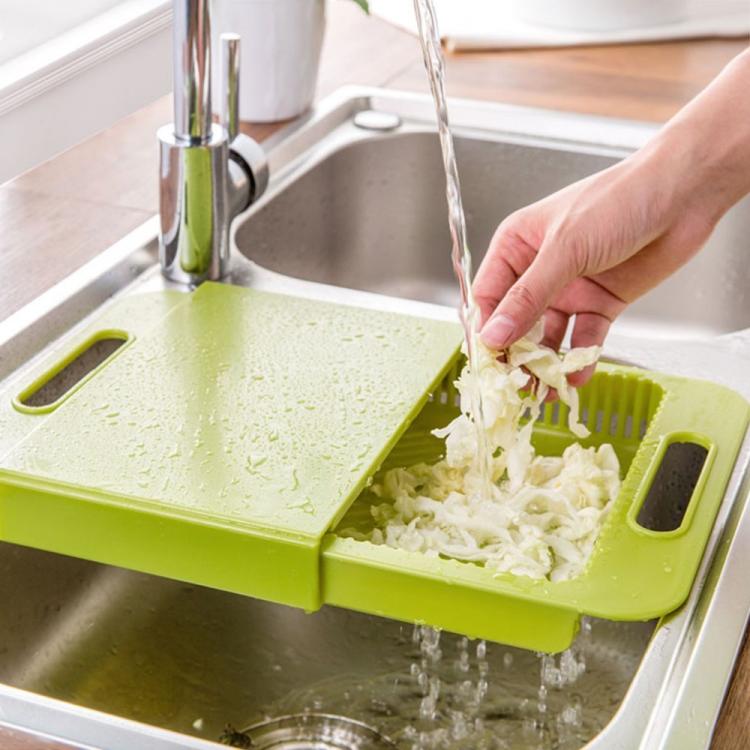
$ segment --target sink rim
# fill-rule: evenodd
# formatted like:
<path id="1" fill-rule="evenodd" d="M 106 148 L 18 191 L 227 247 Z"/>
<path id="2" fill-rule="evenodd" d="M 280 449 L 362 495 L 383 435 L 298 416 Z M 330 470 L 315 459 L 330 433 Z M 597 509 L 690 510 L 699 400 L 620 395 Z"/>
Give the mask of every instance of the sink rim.
<path id="1" fill-rule="evenodd" d="M 431 97 L 424 95 L 348 87 L 326 102 L 319 119 L 308 125 L 319 132 L 324 124 L 329 132 L 311 150 L 305 138 L 310 134 L 296 122 L 272 137 L 270 159 L 274 178 L 266 195 L 234 222 L 232 241 L 241 254 L 254 261 L 252 242 L 264 239 L 257 232 L 265 227 L 264 208 L 279 198 L 287 211 L 291 207 L 284 193 L 294 181 L 310 179 L 309 186 L 315 191 L 326 190 L 326 182 L 338 173 L 323 171 L 323 182 L 311 174 L 330 157 L 348 159 L 342 163 L 355 168 L 359 162 L 367 163 L 367 145 L 393 140 L 411 143 L 423 159 L 423 136 L 435 137 L 435 119 Z M 628 155 L 655 136 L 660 124 L 457 99 L 451 101 L 451 118 L 457 140 L 484 141 L 539 151 L 550 150 L 585 165 L 590 158 L 612 162 Z M 735 333 L 750 323 L 743 306 L 731 305 L 715 315 L 694 316 L 695 305 L 683 311 L 687 317 L 667 312 L 673 302 L 685 299 L 685 294 L 702 294 L 706 256 L 694 259 L 661 287 L 643 296 L 614 322 L 612 333 L 652 339 L 710 340 Z M 727 219 L 719 224 L 711 250 L 719 253 L 718 269 L 731 273 L 735 265 L 728 252 L 746 221 L 737 221 L 739 208 L 735 208 Z M 400 119 L 401 125 L 384 133 L 358 128 L 354 116 L 363 108 L 380 108 Z M 324 272 L 321 281 L 359 288 L 356 269 L 344 261 L 339 270 Z M 519 207 L 502 187 L 480 173 L 475 176 L 488 190 L 499 188 L 505 211 Z M 335 228 L 343 217 L 343 228 L 346 233 L 346 214 L 335 208 L 327 217 Z M 297 231 L 281 229 L 281 237 L 296 243 L 303 239 Z M 365 225 L 362 241 L 370 251 L 376 236 Z M 545 185 L 542 179 L 526 201 L 540 198 Z M 393 145 L 389 147 L 408 159 L 409 145 Z M 376 189 L 362 194 L 382 209 Z M 708 276 L 709 291 L 717 292 L 718 274 Z M 483 244 L 489 239 L 487 221 L 480 221 Z M 545 169 L 543 157 L 535 156 L 533 169 Z M 579 177 L 593 167 L 570 166 Z M 413 191 L 413 170 L 407 169 L 404 176 Z M 291 271 L 283 262 L 272 266 L 283 274 Z M 349 208 L 358 212 L 366 204 L 354 201 Z M 414 226 L 418 243 L 422 226 L 418 219 Z M 322 241 L 314 222 L 310 225 L 317 242 Z M 346 252 L 344 245 L 333 244 L 336 253 Z M 303 224 L 314 214 L 302 211 Z M 552 168 L 556 189 L 560 175 Z M 315 204 L 318 211 L 328 211 L 327 206 Z M 341 105 L 329 112 L 328 102 Z M 732 237 L 720 243 L 728 230 Z M 441 285 L 451 280 L 440 275 Z M 280 218 L 271 210 L 272 222 Z M 330 281 L 331 272 L 339 281 Z M 402 228 L 412 231 L 408 222 Z M 388 294 L 397 292 L 373 289 Z"/>
<path id="2" fill-rule="evenodd" d="M 606 728 L 586 746 L 590 748 L 612 747 L 614 741 L 628 747 L 682 748 L 682 726 L 689 726 L 691 739 L 709 742 L 745 629 L 750 596 L 731 575 L 750 561 L 750 513 L 746 507 L 750 479 L 750 437 L 746 436 L 689 600 L 657 627 L 620 707 Z M 48 345 L 74 335 L 113 298 L 153 289 L 180 288 L 163 280 L 158 271 L 156 247 L 157 223 L 153 218 L 0 324 L 0 380 L 20 378 L 46 351 Z M 416 129 L 429 129 L 434 118 L 428 96 L 347 86 L 330 97 L 300 122 L 288 126 L 266 142 L 273 176 L 264 201 L 341 145 L 339 126 L 345 126 L 357 111 L 378 107 L 396 111 Z M 657 129 L 652 124 L 456 99 L 450 103 L 454 125 L 468 133 L 490 132 L 528 142 L 553 139 L 558 145 L 575 144 L 625 153 L 641 144 Z M 154 748 L 217 747 L 215 743 L 0 684 L 0 705 L 6 722 L 49 734 L 51 728 L 63 740 L 123 747 L 136 735 Z M 238 225 L 252 216 L 253 206 L 232 227 L 235 267 L 228 281 L 244 285 L 352 302 L 454 320 L 453 309 L 294 279 L 261 268 L 240 254 L 233 239 Z M 635 360 L 647 368 L 652 353 L 647 342 L 616 339 L 605 351 L 619 358 L 636 351 Z M 728 358 L 745 359 L 727 350 L 723 342 L 697 342 L 673 344 L 675 352 L 689 346 L 695 358 L 710 357 L 720 348 Z M 749 330 L 729 335 L 750 346 Z M 596 142 L 577 139 L 597 132 Z M 358 138 L 372 138 L 372 133 L 357 133 Z M 747 397 L 750 384 L 741 389 Z M 602 133 L 612 136 L 603 142 Z"/>

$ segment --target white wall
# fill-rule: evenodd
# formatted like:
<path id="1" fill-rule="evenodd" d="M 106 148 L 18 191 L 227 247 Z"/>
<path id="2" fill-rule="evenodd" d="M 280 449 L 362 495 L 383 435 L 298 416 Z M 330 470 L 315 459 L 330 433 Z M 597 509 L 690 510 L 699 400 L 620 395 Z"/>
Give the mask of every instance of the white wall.
<path id="1" fill-rule="evenodd" d="M 170 3 L 163 0 L 131 0 L 61 38 L 0 67 L 0 183 L 37 165 L 170 91 L 172 86 L 171 25 Z"/>

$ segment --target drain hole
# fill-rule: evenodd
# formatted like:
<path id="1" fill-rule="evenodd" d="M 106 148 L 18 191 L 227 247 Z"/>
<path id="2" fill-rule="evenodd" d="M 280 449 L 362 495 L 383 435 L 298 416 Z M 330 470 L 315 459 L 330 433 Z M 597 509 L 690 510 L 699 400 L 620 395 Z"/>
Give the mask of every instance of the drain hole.
<path id="1" fill-rule="evenodd" d="M 25 406 L 34 408 L 45 407 L 55 403 L 71 390 L 90 373 L 111 356 L 126 343 L 126 337 L 107 336 L 96 340 L 73 359 L 56 372 L 39 387 L 33 386 L 22 393 L 19 398 L 20 403 Z"/>
<path id="2" fill-rule="evenodd" d="M 252 726 L 238 733 L 229 726 L 220 739 L 221 743 L 236 747 L 245 748 L 249 747 L 255 750 L 396 750 L 396 746 L 387 738 L 373 728 L 358 721 L 335 715 L 309 713 L 292 715 L 269 720 Z"/>
<path id="3" fill-rule="evenodd" d="M 690 442 L 677 442 L 668 446 L 636 520 L 641 527 L 655 531 L 673 531 L 680 527 L 699 479 L 709 451 L 701 445 Z"/>

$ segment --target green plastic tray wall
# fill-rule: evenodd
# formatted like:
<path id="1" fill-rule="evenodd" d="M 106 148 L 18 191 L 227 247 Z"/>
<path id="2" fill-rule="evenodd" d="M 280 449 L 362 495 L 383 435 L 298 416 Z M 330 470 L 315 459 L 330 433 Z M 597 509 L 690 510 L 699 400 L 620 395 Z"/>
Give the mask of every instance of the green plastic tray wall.
<path id="1" fill-rule="evenodd" d="M 208 283 L 191 294 L 155 294 L 122 301 L 80 337 L 68 344 L 6 393 L 0 416 L 4 444 L 0 462 L 0 539 L 312 609 L 320 607 L 320 544 L 406 429 L 455 358 L 461 339 L 459 325 L 398 314 Z M 88 341 L 114 332 L 128 342 L 54 405 L 31 409 L 20 404 L 18 397 L 46 381 Z"/>
<path id="2" fill-rule="evenodd" d="M 581 391 L 581 411 L 592 434 L 583 444 L 612 443 L 626 472 L 622 488 L 609 515 L 586 571 L 574 580 L 554 583 L 495 573 L 477 565 L 448 559 L 439 559 L 329 534 L 324 542 L 323 589 L 326 602 L 408 621 L 421 621 L 437 627 L 541 651 L 554 652 L 568 648 L 575 636 L 582 613 L 613 620 L 646 620 L 664 615 L 680 606 L 689 592 L 748 422 L 748 403 L 735 392 L 711 383 L 601 364 L 593 380 Z M 708 449 L 708 455 L 681 526 L 672 532 L 655 532 L 639 527 L 635 519 L 668 444 L 695 441 Z M 428 430 L 445 424 L 456 414 L 454 387 L 449 376 L 386 462 L 384 469 L 438 459 L 443 445 Z M 541 454 L 558 455 L 575 439 L 567 429 L 567 408 L 548 403 L 534 433 L 535 446 Z M 371 499 L 366 490 L 342 521 L 339 528 L 368 526 Z"/>

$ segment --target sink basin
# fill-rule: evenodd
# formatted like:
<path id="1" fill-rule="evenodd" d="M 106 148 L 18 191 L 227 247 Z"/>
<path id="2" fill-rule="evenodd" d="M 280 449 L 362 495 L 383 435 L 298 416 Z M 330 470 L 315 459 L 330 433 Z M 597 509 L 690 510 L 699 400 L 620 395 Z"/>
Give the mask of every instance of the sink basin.
<path id="1" fill-rule="evenodd" d="M 339 133 L 335 151 L 309 167 L 290 184 L 263 201 L 236 230 L 237 246 L 248 258 L 269 269 L 305 279 L 453 306 L 457 304 L 457 287 L 448 258 L 450 247 L 440 151 L 435 135 L 411 121 L 396 130 L 375 135 L 370 132 Z M 510 137 L 501 131 L 491 135 L 457 127 L 455 139 L 470 244 L 477 267 L 498 224 L 512 212 L 590 174 L 612 165 L 628 151 L 614 146 L 625 141 L 615 122 L 598 132 L 598 143 L 576 141 L 575 117 L 566 125 L 554 137 Z M 750 327 L 750 268 L 740 251 L 750 233 L 750 200 L 744 201 L 723 219 L 704 251 L 677 274 L 630 307 L 615 325 L 616 331 L 638 335 L 690 338 L 715 335 Z M 638 145 L 654 128 L 645 125 L 633 145 Z"/>
<path id="2" fill-rule="evenodd" d="M 3 648 L 0 681 L 140 722 L 217 740 L 227 722 L 242 728 L 269 715 L 285 715 L 313 709 L 361 720 L 396 738 L 402 738 L 404 725 L 417 720 L 422 693 L 411 664 L 420 665 L 420 647 L 413 639 L 413 626 L 330 607 L 313 614 L 244 597 L 5 544 L 0 569 L 0 590 L 16 594 L 0 619 Z M 587 670 L 571 691 L 550 689 L 548 734 L 561 740 L 560 750 L 576 748 L 603 728 L 619 705 L 649 641 L 653 623 L 630 625 L 594 621 L 574 649 L 576 660 L 585 660 Z M 499 739 L 521 738 L 533 722 L 545 720 L 538 707 L 542 659 L 533 653 L 489 643 L 485 658 L 476 658 L 477 645 L 452 634 L 442 634 L 443 663 L 428 674 L 439 674 L 454 709 L 461 707 L 460 687 L 468 680 L 474 692 L 480 679 L 480 662 L 486 662 L 489 691 L 477 714 Z M 566 705 L 573 711 L 571 724 L 558 726 L 557 716 Z M 451 722 L 424 722 L 422 728 L 433 731 Z M 458 663 L 463 648 L 469 665 L 465 672 Z"/>
<path id="3" fill-rule="evenodd" d="M 691 596 L 681 609 L 657 623 L 612 623 L 590 620 L 570 653 L 553 659 L 495 644 L 480 645 L 453 634 L 441 634 L 439 660 L 431 634 L 405 624 L 328 607 L 312 614 L 231 594 L 9 544 L 0 545 L 0 716 L 4 722 L 45 733 L 75 744 L 112 750 L 210 749 L 228 722 L 238 729 L 260 720 L 308 710 L 343 715 L 373 726 L 407 749 L 415 743 L 408 727 L 416 725 L 434 747 L 477 748 L 480 735 L 488 747 L 626 750 L 707 748 L 742 636 L 750 602 L 743 575 L 750 563 L 750 515 L 746 510 L 749 445 L 741 451 Z M 235 223 L 232 283 L 453 319 L 455 291 L 449 262 L 443 181 L 430 101 L 420 96 L 350 88 L 339 93 L 267 144 L 272 177 L 268 193 Z M 453 102 L 452 112 L 472 245 L 480 257 L 497 223 L 511 211 L 619 159 L 651 137 L 653 126 L 520 108 Z M 734 250 L 750 229 L 750 209 L 742 204 L 726 217 L 706 252 L 671 281 L 643 299 L 617 323 L 619 353 L 649 367 L 726 382 L 750 397 L 748 384 L 750 300 L 737 290 L 750 288 L 750 270 Z M 0 381 L 24 379 L 31 363 L 62 343 L 119 296 L 169 287 L 156 266 L 156 222 L 152 220 L 0 326 Z M 372 109 L 396 115 L 401 125 L 385 132 L 360 126 L 389 120 L 356 117 Z M 436 720 L 422 699 L 438 682 L 440 690 Z M 438 743 L 450 731 L 453 744 Z"/>

